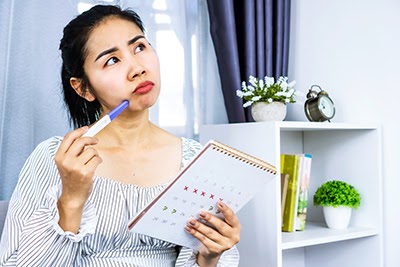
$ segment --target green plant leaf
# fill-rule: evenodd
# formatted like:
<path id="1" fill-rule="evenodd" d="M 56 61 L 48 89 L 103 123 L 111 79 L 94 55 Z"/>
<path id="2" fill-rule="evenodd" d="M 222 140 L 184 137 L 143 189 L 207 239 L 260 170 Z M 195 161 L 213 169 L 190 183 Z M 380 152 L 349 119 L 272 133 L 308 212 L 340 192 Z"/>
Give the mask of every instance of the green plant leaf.
<path id="1" fill-rule="evenodd" d="M 351 185 L 343 181 L 336 180 L 332 180 L 325 183 L 320 186 L 316 191 L 313 197 L 313 202 L 315 206 L 331 206 L 335 207 L 340 206 L 346 206 L 357 209 L 360 205 L 361 201 L 361 197 L 357 189 Z"/>

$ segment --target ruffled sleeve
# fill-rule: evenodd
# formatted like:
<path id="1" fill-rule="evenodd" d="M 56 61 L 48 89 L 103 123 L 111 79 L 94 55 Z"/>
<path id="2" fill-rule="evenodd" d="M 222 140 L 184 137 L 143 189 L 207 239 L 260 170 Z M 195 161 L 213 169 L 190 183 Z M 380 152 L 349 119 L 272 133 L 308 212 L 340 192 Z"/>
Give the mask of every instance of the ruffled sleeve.
<path id="1" fill-rule="evenodd" d="M 58 198 L 61 196 L 62 186 L 61 184 L 52 187 L 49 192 L 46 196 L 46 200 L 43 207 L 51 212 L 51 222 L 55 230 L 59 235 L 64 236 L 74 242 L 80 242 L 84 236 L 90 235 L 95 233 L 96 226 L 97 222 L 97 218 L 94 205 L 89 200 L 85 203 L 81 220 L 81 225 L 78 233 L 76 234 L 69 231 L 65 231 L 58 225 L 59 219 L 59 213 L 57 207 Z"/>
<path id="2" fill-rule="evenodd" d="M 176 262 L 175 267 L 200 267 L 197 263 L 196 261 L 198 252 L 188 248 L 182 248 L 178 256 L 178 258 Z M 239 253 L 236 247 L 237 246 L 235 246 L 230 249 L 224 252 L 221 256 L 217 265 L 217 267 L 235 267 L 239 265 Z"/>
<path id="3" fill-rule="evenodd" d="M 22 168 L 16 188 L 12 195 L 0 245 L 0 266 L 72 266 L 80 257 L 80 241 L 86 236 L 94 233 L 97 222 L 96 212 L 92 204 L 88 201 L 85 206 L 80 231 L 76 234 L 63 231 L 58 224 L 59 216 L 57 205 L 57 201 L 61 193 L 62 187 L 61 180 L 54 160 L 54 156 L 61 141 L 60 137 L 53 137 L 39 144 L 27 160 Z"/>

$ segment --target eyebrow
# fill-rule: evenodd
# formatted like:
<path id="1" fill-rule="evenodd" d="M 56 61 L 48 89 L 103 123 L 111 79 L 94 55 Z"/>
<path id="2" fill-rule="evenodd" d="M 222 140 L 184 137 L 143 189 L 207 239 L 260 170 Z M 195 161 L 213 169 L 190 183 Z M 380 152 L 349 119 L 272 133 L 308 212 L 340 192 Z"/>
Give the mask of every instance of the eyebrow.
<path id="1" fill-rule="evenodd" d="M 116 47 L 115 47 L 105 50 L 98 55 L 95 60 L 96 61 L 102 57 L 106 55 L 114 52 L 118 50 Z M 137 35 L 139 36 L 136 36 L 127 42 L 128 46 L 133 44 L 138 40 L 142 38 L 145 38 L 145 36 L 141 35 Z"/>

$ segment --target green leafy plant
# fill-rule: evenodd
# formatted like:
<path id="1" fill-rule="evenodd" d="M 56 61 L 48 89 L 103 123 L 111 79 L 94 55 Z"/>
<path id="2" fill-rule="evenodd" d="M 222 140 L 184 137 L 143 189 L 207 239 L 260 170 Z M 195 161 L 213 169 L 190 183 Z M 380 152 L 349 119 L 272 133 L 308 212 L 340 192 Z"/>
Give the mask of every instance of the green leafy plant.
<path id="1" fill-rule="evenodd" d="M 242 86 L 241 90 L 236 91 L 238 97 L 242 98 L 246 101 L 243 105 L 243 107 L 248 107 L 257 102 L 265 102 L 270 103 L 274 101 L 285 103 L 295 103 L 296 92 L 293 88 L 295 81 L 288 83 L 288 78 L 283 76 L 279 77 L 276 82 L 273 77 L 264 76 L 264 79 L 258 79 L 253 76 L 249 76 L 249 84 L 247 85 L 245 81 L 242 82 Z"/>
<path id="2" fill-rule="evenodd" d="M 313 200 L 315 206 L 331 206 L 335 207 L 340 206 L 345 206 L 357 209 L 360 205 L 361 201 L 361 197 L 357 189 L 353 186 L 345 182 L 336 180 L 332 180 L 324 183 L 317 189 L 314 195 Z"/>

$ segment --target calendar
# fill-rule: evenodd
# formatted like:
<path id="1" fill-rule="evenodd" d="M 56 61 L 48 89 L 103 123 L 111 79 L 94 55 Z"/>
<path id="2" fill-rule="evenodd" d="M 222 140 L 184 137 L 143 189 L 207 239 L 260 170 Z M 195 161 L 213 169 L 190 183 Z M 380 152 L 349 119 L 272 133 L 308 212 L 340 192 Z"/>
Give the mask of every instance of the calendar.
<path id="1" fill-rule="evenodd" d="M 203 148 L 166 188 L 162 191 L 160 195 L 132 219 L 128 226 L 128 230 L 194 249 L 198 249 L 202 243 L 185 231 L 184 227 L 191 216 L 199 220 L 198 214 L 202 209 L 224 219 L 217 207 L 218 201 L 222 201 L 226 204 L 236 213 L 246 204 L 269 182 L 276 178 L 276 167 L 262 160 L 211 139 Z"/>

